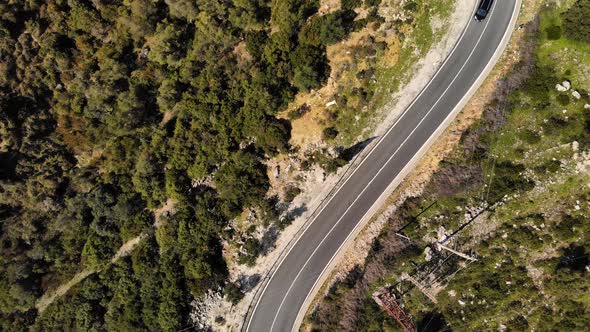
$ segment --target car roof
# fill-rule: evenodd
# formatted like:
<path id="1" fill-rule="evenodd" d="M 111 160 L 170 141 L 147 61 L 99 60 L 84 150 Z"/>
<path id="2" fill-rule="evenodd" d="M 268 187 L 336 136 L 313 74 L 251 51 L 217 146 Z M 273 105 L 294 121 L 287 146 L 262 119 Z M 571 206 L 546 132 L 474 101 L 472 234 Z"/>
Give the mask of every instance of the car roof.
<path id="1" fill-rule="evenodd" d="M 480 2 L 479 9 L 482 9 L 489 10 L 490 7 L 493 0 L 483 0 Z"/>

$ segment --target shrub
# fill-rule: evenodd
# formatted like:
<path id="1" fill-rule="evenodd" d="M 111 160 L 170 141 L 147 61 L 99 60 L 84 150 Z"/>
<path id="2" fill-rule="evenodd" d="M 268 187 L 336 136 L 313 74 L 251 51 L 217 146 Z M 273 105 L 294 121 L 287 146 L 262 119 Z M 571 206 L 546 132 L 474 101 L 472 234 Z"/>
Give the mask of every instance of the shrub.
<path id="1" fill-rule="evenodd" d="M 339 133 L 337 129 L 333 127 L 328 127 L 323 130 L 323 138 L 326 140 L 331 140 L 335 139 L 338 135 Z"/>
<path id="2" fill-rule="evenodd" d="M 230 282 L 228 283 L 227 283 L 224 289 L 224 294 L 227 300 L 233 304 L 235 305 L 240 302 L 240 301 L 244 296 L 244 294 L 241 289 L 237 284 Z M 217 323 L 217 318 L 216 321 Z"/>
<path id="3" fill-rule="evenodd" d="M 368 7 L 372 7 L 377 6 L 381 4 L 381 0 L 366 0 L 365 2 L 365 6 Z"/>
<path id="4" fill-rule="evenodd" d="M 243 251 L 238 259 L 238 263 L 247 265 L 248 266 L 252 266 L 255 264 L 256 260 L 260 253 L 261 249 L 261 245 L 258 239 L 252 237 L 246 240 L 243 247 Z"/>
<path id="5" fill-rule="evenodd" d="M 571 39 L 580 41 L 590 43 L 590 1 L 586 0 L 578 0 L 566 11 L 561 14 L 565 36 Z"/>
<path id="6" fill-rule="evenodd" d="M 496 164 L 494 170 L 494 176 L 493 181 L 489 190 L 488 202 L 493 202 L 508 194 L 519 191 L 527 192 L 533 188 L 535 183 L 525 178 L 523 174 L 526 169 L 523 164 L 515 164 L 509 161 L 504 161 Z"/>
<path id="7" fill-rule="evenodd" d="M 543 123 L 543 127 L 544 131 L 547 135 L 553 135 L 557 132 L 564 128 L 568 126 L 568 122 L 565 120 L 557 116 L 553 115 L 551 116 L 550 116 L 547 122 Z"/>
<path id="8" fill-rule="evenodd" d="M 526 82 L 524 87 L 526 92 L 533 100 L 537 105 L 543 105 L 549 103 L 549 93 L 554 87 L 555 83 L 557 79 L 554 72 L 551 68 L 547 67 L 535 66 L 532 71 L 531 76 Z"/>
<path id="9" fill-rule="evenodd" d="M 300 118 L 312 109 L 311 108 L 308 104 L 304 104 L 299 107 L 293 110 L 289 111 L 288 116 L 291 120 L 295 120 Z"/>
<path id="10" fill-rule="evenodd" d="M 403 6 L 403 9 L 411 12 L 415 12 L 417 10 L 418 6 L 417 2 L 411 1 L 407 3 Z"/>
<path id="11" fill-rule="evenodd" d="M 288 203 L 292 202 L 295 198 L 297 196 L 301 193 L 301 189 L 295 186 L 292 186 L 288 187 L 285 193 L 285 202 L 289 202 Z"/>
<path id="12" fill-rule="evenodd" d="M 350 33 L 354 27 L 354 18 L 356 17 L 356 13 L 351 10 L 341 10 L 324 15 L 316 17 L 299 32 L 299 39 L 302 44 L 307 44 L 315 46 L 324 45 L 330 45 L 338 42 L 345 38 Z"/>
<path id="13" fill-rule="evenodd" d="M 556 99 L 560 105 L 565 106 L 569 105 L 570 103 L 570 99 L 569 95 L 565 94 L 559 94 L 556 98 Z"/>
<path id="14" fill-rule="evenodd" d="M 524 141 L 529 144 L 534 144 L 538 143 L 541 139 L 540 135 L 533 131 L 528 129 L 526 129 L 519 133 L 520 140 L 521 139 Z"/>
<path id="15" fill-rule="evenodd" d="M 339 168 L 347 164 L 346 160 L 339 157 L 331 159 L 322 167 L 329 173 L 335 173 L 338 169 Z"/>
<path id="16" fill-rule="evenodd" d="M 566 215 L 554 228 L 553 234 L 557 237 L 557 239 L 561 241 L 574 239 L 577 233 L 575 228 L 579 228 L 583 223 L 580 219 L 569 215 Z"/>
<path id="17" fill-rule="evenodd" d="M 553 173 L 559 170 L 561 166 L 561 161 L 557 160 L 549 160 L 534 168 L 537 173 L 543 174 L 547 172 L 549 172 Z"/>
<path id="18" fill-rule="evenodd" d="M 341 0 L 341 8 L 347 10 L 351 10 L 360 7 L 362 3 L 362 0 Z"/>
<path id="19" fill-rule="evenodd" d="M 322 48 L 308 45 L 300 45 L 295 51 L 290 54 L 293 67 L 293 84 L 298 90 L 307 91 L 322 85 L 329 75 L 329 67 L 327 63 L 326 51 Z"/>
<path id="20" fill-rule="evenodd" d="M 579 92 L 581 96 L 581 99 L 588 103 L 590 102 L 590 93 L 587 91 L 583 89 L 581 89 L 577 92 Z"/>
<path id="21" fill-rule="evenodd" d="M 547 37 L 547 39 L 552 40 L 557 40 L 561 38 L 562 34 L 562 30 L 560 26 L 554 25 L 553 26 L 547 27 L 545 30 Z"/>

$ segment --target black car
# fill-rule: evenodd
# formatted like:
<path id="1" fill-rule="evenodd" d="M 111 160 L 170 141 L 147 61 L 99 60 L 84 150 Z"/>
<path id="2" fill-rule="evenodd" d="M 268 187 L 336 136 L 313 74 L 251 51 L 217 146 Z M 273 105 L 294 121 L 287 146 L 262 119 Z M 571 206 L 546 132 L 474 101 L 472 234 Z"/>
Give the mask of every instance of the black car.
<path id="1" fill-rule="evenodd" d="M 493 0 L 481 0 L 481 1 L 477 10 L 475 14 L 475 20 L 480 21 L 484 19 L 486 19 L 485 18 L 489 12 L 493 2 Z"/>

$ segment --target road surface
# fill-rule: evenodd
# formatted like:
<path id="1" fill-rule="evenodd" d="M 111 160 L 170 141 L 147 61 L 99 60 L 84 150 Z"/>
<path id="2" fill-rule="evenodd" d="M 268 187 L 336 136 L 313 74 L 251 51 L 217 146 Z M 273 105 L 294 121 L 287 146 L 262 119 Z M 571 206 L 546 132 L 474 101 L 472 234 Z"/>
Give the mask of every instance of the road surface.
<path id="1" fill-rule="evenodd" d="M 412 165 L 415 158 L 434 139 L 456 114 L 465 96 L 482 82 L 486 72 L 495 61 L 512 29 L 520 1 L 514 0 L 495 0 L 492 9 L 485 20 L 479 22 L 471 20 L 453 51 L 425 89 L 381 139 L 316 217 L 284 257 L 282 262 L 261 287 L 263 293 L 251 303 L 251 314 L 245 321 L 243 330 L 254 332 L 286 332 L 297 330 L 313 294 L 337 254 L 357 225 L 374 211 L 376 204 L 407 171 L 406 165 Z"/>

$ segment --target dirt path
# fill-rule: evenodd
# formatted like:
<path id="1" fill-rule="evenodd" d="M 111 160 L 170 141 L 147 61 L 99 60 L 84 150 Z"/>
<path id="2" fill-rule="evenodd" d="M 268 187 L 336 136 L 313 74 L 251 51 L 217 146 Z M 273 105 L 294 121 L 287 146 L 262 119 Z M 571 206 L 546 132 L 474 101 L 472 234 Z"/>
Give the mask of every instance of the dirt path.
<path id="1" fill-rule="evenodd" d="M 94 268 L 96 269 L 85 269 L 79 272 L 75 275 L 67 282 L 57 287 L 57 288 L 46 291 L 39 299 L 35 305 L 36 309 L 41 313 L 57 298 L 66 294 L 71 288 L 79 283 L 92 274 L 100 272 L 101 269 Z M 122 257 L 129 255 L 142 240 L 150 235 L 145 231 L 136 237 L 129 240 L 122 245 L 111 259 L 109 264 L 114 264 Z M 174 202 L 169 198 L 161 208 L 154 210 L 155 221 L 153 227 L 156 229 L 163 225 L 161 217 L 165 212 L 170 212 L 174 206 Z"/>
<path id="2" fill-rule="evenodd" d="M 72 279 L 71 279 L 66 283 L 61 285 L 56 289 L 50 292 L 46 292 L 38 301 L 35 306 L 40 313 L 42 313 L 56 298 L 66 294 L 69 289 L 83 280 L 87 277 L 91 275 L 97 271 L 91 270 L 84 270 L 76 274 Z"/>

